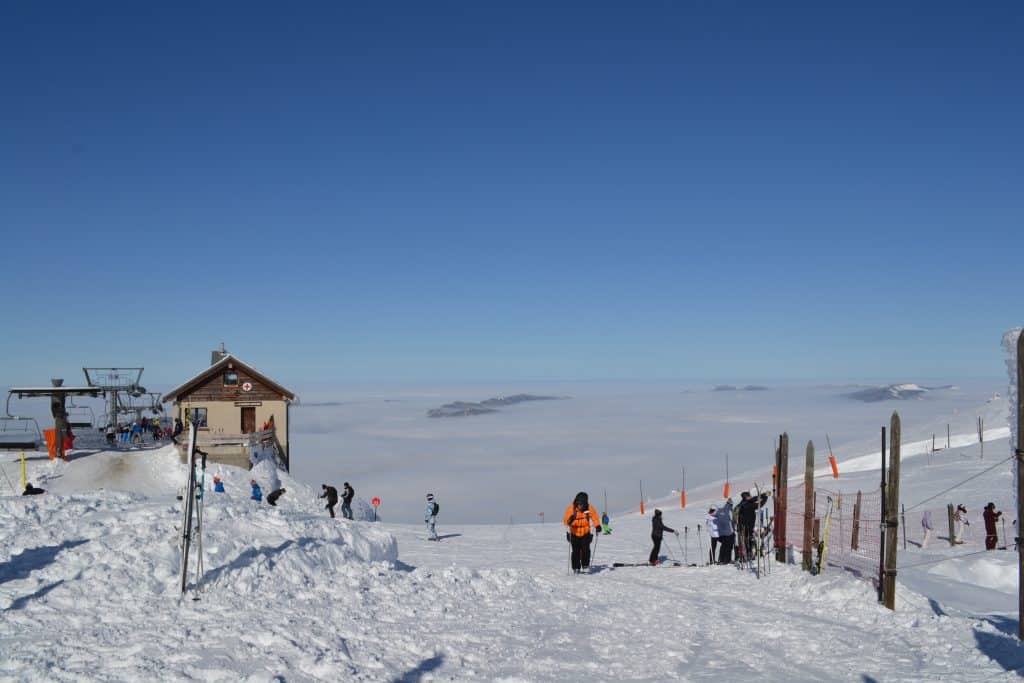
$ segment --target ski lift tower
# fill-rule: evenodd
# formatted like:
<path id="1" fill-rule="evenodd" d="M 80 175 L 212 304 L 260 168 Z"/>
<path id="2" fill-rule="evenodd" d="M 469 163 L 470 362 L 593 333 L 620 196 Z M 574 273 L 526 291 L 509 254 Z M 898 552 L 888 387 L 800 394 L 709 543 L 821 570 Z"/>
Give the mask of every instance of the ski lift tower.
<path id="1" fill-rule="evenodd" d="M 56 453 L 61 459 L 65 459 L 64 440 L 68 433 L 68 425 L 66 405 L 66 398 L 76 396 L 97 397 L 103 392 L 97 387 L 63 387 L 63 379 L 51 379 L 51 387 L 13 387 L 9 389 L 7 401 L 7 413 L 10 414 L 9 402 L 12 396 L 22 399 L 29 397 L 50 397 L 51 411 L 55 426 Z"/>
<path id="2" fill-rule="evenodd" d="M 85 367 L 83 371 L 88 385 L 102 391 L 107 396 L 109 412 L 109 425 L 116 428 L 119 405 L 119 394 L 124 394 L 130 397 L 139 398 L 147 393 L 145 388 L 140 385 L 140 381 L 144 368 L 91 368 Z"/>

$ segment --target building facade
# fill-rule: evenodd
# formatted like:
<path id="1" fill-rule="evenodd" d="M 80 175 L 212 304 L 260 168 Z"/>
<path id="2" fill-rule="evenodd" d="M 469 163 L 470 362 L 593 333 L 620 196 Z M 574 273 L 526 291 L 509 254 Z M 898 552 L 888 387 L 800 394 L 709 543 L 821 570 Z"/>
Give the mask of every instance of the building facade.
<path id="1" fill-rule="evenodd" d="M 290 425 L 290 406 L 296 397 L 293 393 L 257 370 L 224 350 L 222 345 L 221 350 L 213 352 L 210 366 L 163 397 L 163 402 L 171 402 L 174 406 L 172 413 L 187 425 L 194 422 L 197 426 L 197 439 L 200 448 L 209 454 L 209 460 L 237 466 L 251 466 L 251 458 L 256 451 L 272 450 L 281 468 L 290 469 L 289 429 Z"/>

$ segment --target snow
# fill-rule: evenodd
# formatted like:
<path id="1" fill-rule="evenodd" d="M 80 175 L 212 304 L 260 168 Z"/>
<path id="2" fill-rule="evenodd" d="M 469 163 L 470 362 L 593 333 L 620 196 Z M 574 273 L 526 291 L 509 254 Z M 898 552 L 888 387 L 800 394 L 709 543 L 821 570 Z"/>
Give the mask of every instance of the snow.
<path id="1" fill-rule="evenodd" d="M 986 501 L 1012 511 L 1012 466 L 1005 459 L 1007 436 L 993 416 L 983 461 L 969 431 L 954 432 L 948 450 L 905 456 L 900 490 L 908 511 L 908 548 L 900 551 L 896 612 L 879 607 L 872 582 L 830 567 L 819 577 L 777 564 L 763 577 L 731 567 L 611 567 L 611 562 L 643 562 L 649 551 L 650 515 L 612 510 L 612 535 L 598 537 L 593 575 L 571 576 L 561 516 L 576 487 L 548 503 L 548 523 L 452 523 L 446 513 L 456 492 L 443 497 L 438 543 L 426 541 L 423 523 L 367 522 L 373 512 L 360 497 L 355 522 L 327 517 L 318 482 L 308 484 L 261 461 L 250 471 L 213 464 L 206 474 L 202 583 L 181 598 L 178 541 L 185 468 L 171 447 L 123 452 L 81 451 L 67 463 L 28 453 L 29 480 L 48 491 L 37 497 L 10 496 L 18 477 L 17 457 L 3 453 L 0 504 L 0 679 L 32 681 L 93 680 L 311 681 L 478 680 L 516 681 L 725 680 L 755 676 L 762 680 L 1014 681 L 1024 666 L 1024 652 L 1016 640 L 1016 554 L 1004 551 L 983 552 L 980 510 Z M 682 537 L 666 536 L 661 553 L 701 565 L 708 541 L 695 533 L 709 503 L 719 503 L 720 483 L 709 481 L 688 491 L 689 507 L 681 511 L 670 480 L 653 481 L 654 501 Z M 878 487 L 877 453 L 850 441 L 837 444 L 843 490 Z M 965 502 L 973 525 L 964 546 L 943 541 L 946 502 Z M 248 500 L 251 477 L 265 489 L 286 488 L 276 508 Z M 921 512 L 932 509 L 937 535 L 928 549 L 917 548 Z M 213 475 L 223 478 L 227 493 L 212 492 Z M 933 403 L 935 425 L 952 419 Z M 740 473 L 732 478 L 738 492 L 751 477 Z M 506 516 L 499 504 L 489 517 Z"/>

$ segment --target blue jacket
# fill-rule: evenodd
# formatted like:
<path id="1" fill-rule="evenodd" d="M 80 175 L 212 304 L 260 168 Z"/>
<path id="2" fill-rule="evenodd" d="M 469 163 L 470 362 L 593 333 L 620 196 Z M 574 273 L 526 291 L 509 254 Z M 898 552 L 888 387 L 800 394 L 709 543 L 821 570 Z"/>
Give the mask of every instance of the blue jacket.
<path id="1" fill-rule="evenodd" d="M 732 518 L 733 505 L 730 501 L 717 508 L 715 515 L 715 520 L 719 537 L 729 536 L 734 534 Z"/>
<path id="2" fill-rule="evenodd" d="M 225 492 L 225 489 L 222 481 L 220 482 L 216 482 L 214 486 L 214 491 L 217 492 Z"/>
<path id="3" fill-rule="evenodd" d="M 262 501 L 262 490 L 258 484 L 252 484 L 252 493 L 251 500 Z"/>
<path id="4" fill-rule="evenodd" d="M 429 523 L 434 516 L 433 510 L 434 506 L 434 500 L 427 503 L 425 510 L 425 516 L 424 521 Z"/>

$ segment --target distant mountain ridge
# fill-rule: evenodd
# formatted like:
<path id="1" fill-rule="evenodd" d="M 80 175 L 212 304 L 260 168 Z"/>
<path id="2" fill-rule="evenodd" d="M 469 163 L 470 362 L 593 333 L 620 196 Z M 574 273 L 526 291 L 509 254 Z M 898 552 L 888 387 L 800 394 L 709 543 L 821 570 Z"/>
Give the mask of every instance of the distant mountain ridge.
<path id="1" fill-rule="evenodd" d="M 452 417 L 459 417 L 485 414 L 499 412 L 496 407 L 503 407 L 525 402 L 536 401 L 563 400 L 568 397 L 545 396 L 526 394 L 515 394 L 515 395 L 490 398 L 479 402 L 471 402 L 459 401 L 442 405 L 441 407 L 429 410 L 426 415 L 431 418 Z"/>
<path id="2" fill-rule="evenodd" d="M 924 398 L 928 393 L 943 390 L 956 389 L 955 385 L 945 385 L 933 387 L 929 387 L 912 383 L 901 383 L 884 386 L 870 387 L 846 394 L 848 398 L 864 402 L 878 402 L 890 400 L 911 400 Z"/>
<path id="3" fill-rule="evenodd" d="M 758 385 L 748 385 L 741 387 L 730 385 L 718 385 L 714 387 L 713 391 L 717 392 L 734 391 L 768 391 L 769 387 Z"/>

